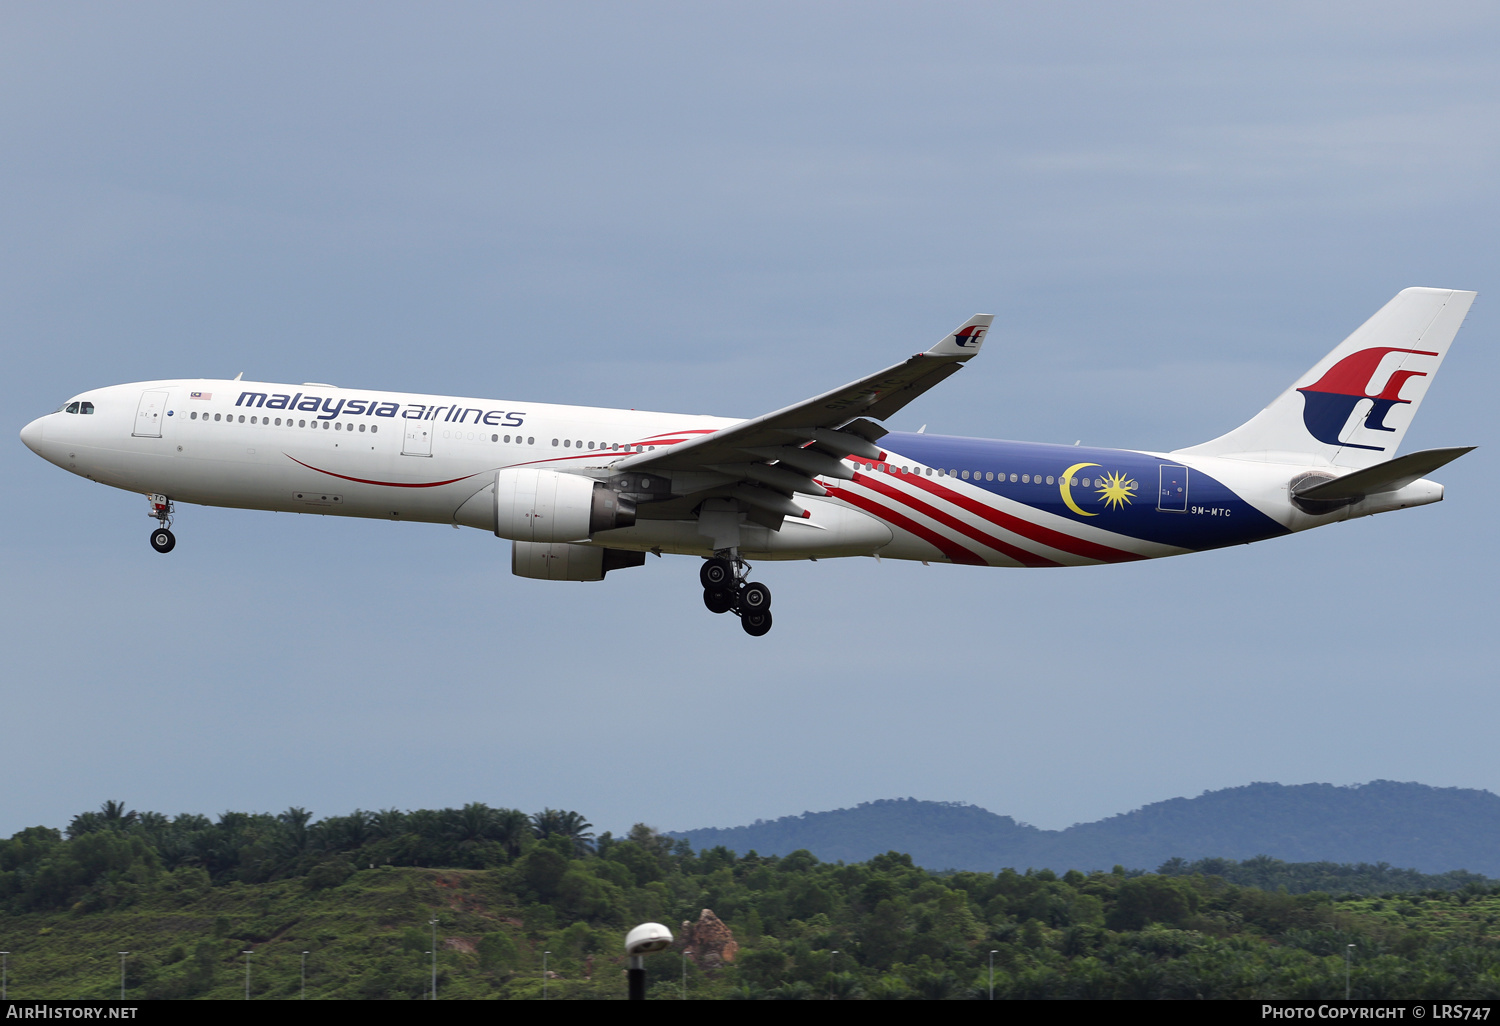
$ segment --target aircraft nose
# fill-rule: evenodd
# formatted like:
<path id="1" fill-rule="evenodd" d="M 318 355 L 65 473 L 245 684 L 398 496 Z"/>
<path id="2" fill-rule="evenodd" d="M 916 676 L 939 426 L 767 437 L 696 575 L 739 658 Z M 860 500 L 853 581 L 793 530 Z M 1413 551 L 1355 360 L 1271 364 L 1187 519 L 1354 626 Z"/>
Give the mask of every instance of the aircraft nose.
<path id="1" fill-rule="evenodd" d="M 35 453 L 42 455 L 40 447 L 44 438 L 43 418 L 39 418 L 24 426 L 20 433 L 21 440 Z"/>

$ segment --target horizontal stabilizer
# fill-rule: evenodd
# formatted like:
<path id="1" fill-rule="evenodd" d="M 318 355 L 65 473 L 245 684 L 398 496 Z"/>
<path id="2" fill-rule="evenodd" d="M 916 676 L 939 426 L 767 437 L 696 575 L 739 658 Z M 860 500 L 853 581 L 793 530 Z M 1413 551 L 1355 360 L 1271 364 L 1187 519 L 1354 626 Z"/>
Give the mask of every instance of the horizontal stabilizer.
<path id="1" fill-rule="evenodd" d="M 1357 500 L 1366 495 L 1398 490 L 1471 451 L 1475 446 L 1431 449 L 1413 453 L 1330 480 L 1324 480 L 1310 487 L 1296 489 L 1296 498 L 1320 502 L 1344 500 Z"/>

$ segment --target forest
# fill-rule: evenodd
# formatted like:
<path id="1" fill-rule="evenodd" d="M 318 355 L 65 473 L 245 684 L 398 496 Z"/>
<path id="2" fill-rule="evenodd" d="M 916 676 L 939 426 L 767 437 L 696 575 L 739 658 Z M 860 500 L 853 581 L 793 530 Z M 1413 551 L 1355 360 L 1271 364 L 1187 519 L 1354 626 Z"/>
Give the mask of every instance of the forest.
<path id="1" fill-rule="evenodd" d="M 450 809 L 360 811 L 315 821 L 308 811 L 167 816 L 108 802 L 59 829 L 34 826 L 0 842 L 0 934 L 10 999 L 119 997 L 134 999 L 241 998 L 274 999 L 417 999 L 446 999 L 624 999 L 623 935 L 639 922 L 661 921 L 679 938 L 676 947 L 646 959 L 652 999 L 936 999 L 1039 998 L 1324 999 L 1355 998 L 1500 998 L 1500 885 L 1471 873 L 1428 875 L 1384 865 L 1173 859 L 1152 871 L 1025 868 L 990 873 L 930 871 L 895 851 L 859 863 L 823 862 L 804 850 L 777 857 L 692 846 L 639 824 L 624 836 L 600 833 L 578 812 L 547 809 L 533 814 L 476 803 Z"/>

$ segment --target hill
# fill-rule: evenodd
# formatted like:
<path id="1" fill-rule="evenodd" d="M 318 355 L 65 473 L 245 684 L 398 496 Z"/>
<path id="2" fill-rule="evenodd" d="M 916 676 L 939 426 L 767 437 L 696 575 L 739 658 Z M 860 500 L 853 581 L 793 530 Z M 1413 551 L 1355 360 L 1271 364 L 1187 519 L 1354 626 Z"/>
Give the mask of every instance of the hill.
<path id="1" fill-rule="evenodd" d="M 1489 999 L 1500 993 L 1500 886 L 1458 872 L 1429 877 L 1384 866 L 1286 863 L 1272 858 L 1169 860 L 1159 872 L 929 872 L 894 851 L 857 863 L 824 863 L 808 853 L 736 856 L 721 845 L 698 851 L 638 823 L 625 838 L 593 833 L 581 813 L 548 808 L 532 815 L 473 802 L 461 808 L 360 811 L 315 821 L 308 811 L 165 816 L 112 801 L 73 818 L 66 830 L 34 826 L 0 842 L 0 951 L 6 951 L 10 999 L 109 998 L 125 991 L 125 999 L 210 998 L 323 998 L 421 998 L 433 992 L 445 999 L 621 998 L 623 993 L 621 938 L 644 919 L 672 925 L 677 947 L 647 960 L 649 995 L 656 998 L 954 998 L 990 996 L 1021 998 L 1222 998 L 1314 1001 L 1352 993 L 1361 999 Z M 886 828 L 964 822 L 1023 843 L 1051 843 L 1047 833 L 967 806 L 909 802 L 875 803 L 875 817 L 856 809 L 818 822 L 886 822 Z"/>
<path id="2" fill-rule="evenodd" d="M 1378 781 L 1355 785 L 1258 783 L 1155 803 L 1127 813 L 1057 831 L 1042 830 L 969 804 L 896 799 L 864 803 L 854 808 L 790 816 L 740 827 L 674 832 L 700 849 L 721 844 L 735 851 L 782 855 L 803 848 L 826 860 L 861 861 L 888 850 L 908 852 L 916 863 L 932 869 L 958 869 L 993 872 L 1003 868 L 1106 869 L 1115 865 L 1151 870 L 1173 858 L 1193 860 L 1215 857 L 1242 861 L 1263 855 L 1290 862 L 1385 863 L 1437 874 L 1460 870 L 1500 877 L 1500 796 L 1483 790 L 1431 787 L 1416 783 Z"/>

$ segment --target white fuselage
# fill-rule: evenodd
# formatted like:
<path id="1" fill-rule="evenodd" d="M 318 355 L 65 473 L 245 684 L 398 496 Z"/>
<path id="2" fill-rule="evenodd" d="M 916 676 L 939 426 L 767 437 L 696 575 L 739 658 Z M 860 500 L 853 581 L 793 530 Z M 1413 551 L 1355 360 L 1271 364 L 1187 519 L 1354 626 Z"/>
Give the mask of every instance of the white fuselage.
<path id="1" fill-rule="evenodd" d="M 620 461 L 742 423 L 730 418 L 282 384 L 215 380 L 167 380 L 106 387 L 80 394 L 62 411 L 35 420 L 21 432 L 26 445 L 53 463 L 93 481 L 182 503 L 453 524 L 496 530 L 495 476 L 508 468 L 537 468 L 606 480 Z M 1289 502 L 1289 483 L 1309 466 L 1202 456 L 892 434 L 882 460 L 844 458 L 853 480 L 818 479 L 827 496 L 797 495 L 808 516 L 787 518 L 778 531 L 748 521 L 736 528 L 737 548 L 749 558 L 791 559 L 859 555 L 1005 566 L 1083 565 L 1158 557 L 1265 538 L 1359 515 L 1440 500 L 1442 487 L 1426 481 L 1322 515 L 1308 515 Z M 719 547 L 702 509 L 679 504 L 642 508 L 636 524 L 576 539 L 579 543 L 625 550 L 711 555 Z M 718 481 L 713 473 L 665 472 L 672 496 L 712 495 Z M 1182 489 L 1168 497 L 1174 473 Z"/>
<path id="2" fill-rule="evenodd" d="M 628 453 L 647 452 L 739 422 L 731 418 L 337 388 L 329 385 L 186 379 L 134 383 L 91 390 L 73 398 L 93 405 L 90 416 L 58 412 L 34 421 L 22 432 L 26 444 L 49 461 L 88 479 L 130 491 L 167 496 L 179 503 L 464 525 L 492 530 L 493 516 L 484 501 L 469 501 L 489 491 L 495 472 L 510 467 L 537 467 L 599 477 Z M 843 506 L 809 498 L 815 516 L 776 531 L 750 526 L 744 549 L 762 559 L 871 554 L 892 542 L 891 532 L 877 520 Z M 636 527 L 613 531 L 595 541 L 619 548 L 710 555 L 710 539 L 698 534 L 696 521 L 642 520 Z M 142 410 L 159 393 L 155 411 Z"/>

